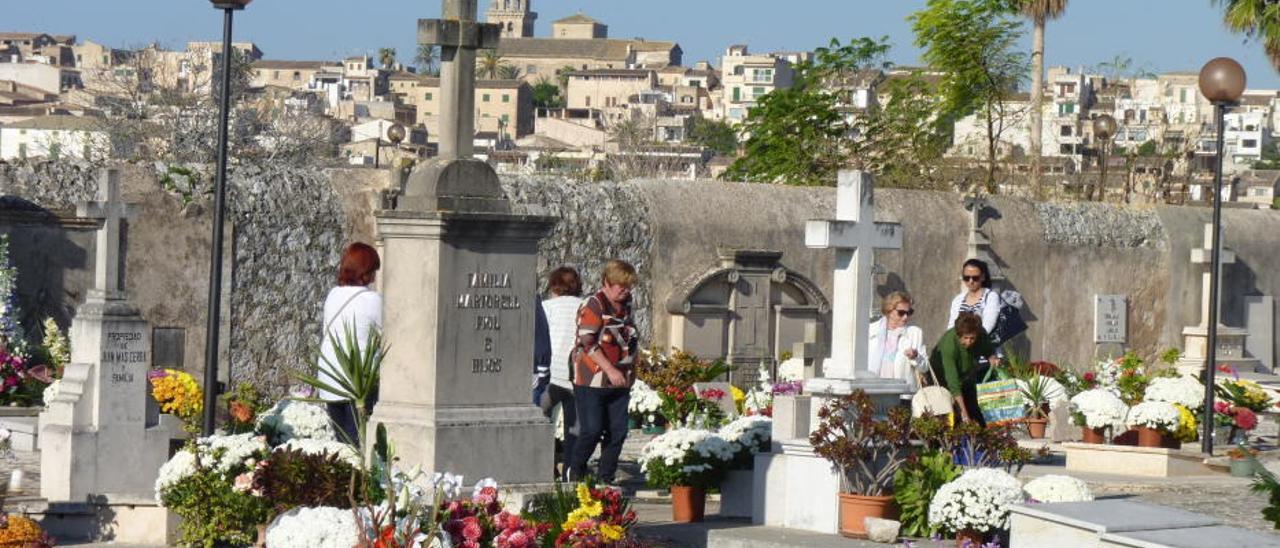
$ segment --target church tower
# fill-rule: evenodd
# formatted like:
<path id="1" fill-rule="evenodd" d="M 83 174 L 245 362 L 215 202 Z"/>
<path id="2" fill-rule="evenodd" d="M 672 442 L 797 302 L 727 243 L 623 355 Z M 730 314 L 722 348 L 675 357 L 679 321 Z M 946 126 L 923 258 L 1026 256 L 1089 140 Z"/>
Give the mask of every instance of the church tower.
<path id="1" fill-rule="evenodd" d="M 490 0 L 490 5 L 486 17 L 488 23 L 496 23 L 502 26 L 501 38 L 530 38 L 534 36 L 534 23 L 537 17 L 536 13 L 531 11 L 531 0 Z"/>

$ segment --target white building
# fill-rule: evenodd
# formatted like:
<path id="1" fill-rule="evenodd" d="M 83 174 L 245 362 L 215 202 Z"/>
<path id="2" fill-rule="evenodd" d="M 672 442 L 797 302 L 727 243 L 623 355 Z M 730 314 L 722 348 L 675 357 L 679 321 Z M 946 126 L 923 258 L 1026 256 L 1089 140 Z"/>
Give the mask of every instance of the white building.
<path id="1" fill-rule="evenodd" d="M 8 161 L 36 157 L 56 158 L 65 156 L 84 159 L 99 157 L 109 151 L 108 133 L 103 130 L 96 118 L 64 115 L 52 115 L 29 119 L 0 127 L 0 160 Z"/>
<path id="2" fill-rule="evenodd" d="M 793 83 L 794 71 L 792 65 L 785 57 L 774 54 L 750 55 L 747 45 L 733 45 L 728 48 L 721 60 L 721 78 L 723 97 L 721 102 L 722 118 L 729 123 L 736 125 L 745 118 L 750 108 L 754 106 L 759 98 L 776 89 L 789 89 Z"/>

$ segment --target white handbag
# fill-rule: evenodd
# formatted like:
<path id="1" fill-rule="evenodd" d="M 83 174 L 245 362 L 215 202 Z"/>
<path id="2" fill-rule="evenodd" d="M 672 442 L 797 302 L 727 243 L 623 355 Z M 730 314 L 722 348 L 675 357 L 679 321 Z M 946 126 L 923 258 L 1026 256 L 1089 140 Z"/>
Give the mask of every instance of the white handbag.
<path id="1" fill-rule="evenodd" d="M 953 413 L 952 405 L 954 400 L 950 391 L 946 388 L 939 385 L 931 367 L 927 370 L 934 384 L 925 387 L 922 377 L 917 373 L 917 381 L 922 386 L 914 395 L 911 401 L 913 417 L 921 417 L 927 414 L 935 416 L 943 416 Z"/>

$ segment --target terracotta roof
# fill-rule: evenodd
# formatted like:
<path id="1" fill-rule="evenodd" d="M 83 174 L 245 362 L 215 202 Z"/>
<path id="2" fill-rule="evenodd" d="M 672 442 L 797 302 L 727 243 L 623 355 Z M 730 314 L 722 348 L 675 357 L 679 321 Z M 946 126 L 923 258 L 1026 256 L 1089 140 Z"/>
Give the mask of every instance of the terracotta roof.
<path id="1" fill-rule="evenodd" d="M 315 70 L 326 68 L 337 68 L 342 66 L 340 62 L 326 61 L 304 61 L 282 60 L 259 60 L 252 63 L 250 67 L 254 69 L 292 69 Z"/>
<path id="2" fill-rule="evenodd" d="M 628 45 L 636 52 L 670 51 L 679 47 L 675 42 L 661 41 L 607 39 L 566 39 L 544 38 L 504 38 L 498 44 L 498 55 L 505 58 L 582 58 L 622 62 L 626 60 Z"/>
<path id="3" fill-rule="evenodd" d="M 581 13 L 576 14 L 554 21 L 553 24 L 569 23 L 572 24 L 583 24 L 587 23 L 598 24 L 601 22 Z"/>
<path id="4" fill-rule="evenodd" d="M 81 116 L 59 115 L 48 115 L 13 123 L 3 126 L 4 128 L 27 129 L 60 130 L 91 130 L 100 129 L 99 125 L 100 121 L 94 118 Z"/>
<path id="5" fill-rule="evenodd" d="M 42 36 L 46 36 L 46 33 L 30 32 L 0 32 L 0 40 L 32 40 Z"/>

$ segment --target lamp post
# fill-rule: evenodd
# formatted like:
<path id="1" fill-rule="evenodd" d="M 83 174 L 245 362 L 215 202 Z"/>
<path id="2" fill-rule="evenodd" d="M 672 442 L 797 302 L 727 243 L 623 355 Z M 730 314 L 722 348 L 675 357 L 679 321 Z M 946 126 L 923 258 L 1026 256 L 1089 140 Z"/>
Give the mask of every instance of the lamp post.
<path id="1" fill-rule="evenodd" d="M 1199 74 L 1199 90 L 1215 107 L 1216 148 L 1213 198 L 1209 301 L 1208 306 L 1208 344 L 1205 366 L 1205 396 L 1202 441 L 1202 451 L 1211 456 L 1213 451 L 1214 403 L 1219 298 L 1222 177 L 1224 151 L 1224 118 L 1227 109 L 1238 101 L 1246 87 L 1246 75 L 1241 65 L 1233 59 L 1220 57 L 1211 60 L 1203 66 Z"/>
<path id="2" fill-rule="evenodd" d="M 1117 127 L 1115 119 L 1110 114 L 1103 114 L 1093 120 L 1093 129 L 1095 137 L 1098 141 L 1098 145 L 1100 158 L 1100 178 L 1097 187 L 1097 199 L 1100 201 L 1105 201 L 1105 196 L 1107 169 L 1107 151 L 1110 140 L 1114 137 Z"/>
<path id="3" fill-rule="evenodd" d="M 226 171 L 228 148 L 228 135 L 231 83 L 233 12 L 246 8 L 253 0 L 210 0 L 213 7 L 224 12 L 224 19 L 217 164 L 215 188 L 209 284 L 208 314 L 204 384 L 204 407 L 202 428 L 204 435 L 211 435 L 215 427 L 215 417 L 218 392 L 217 378 L 222 274 L 223 238 L 225 217 Z"/>

